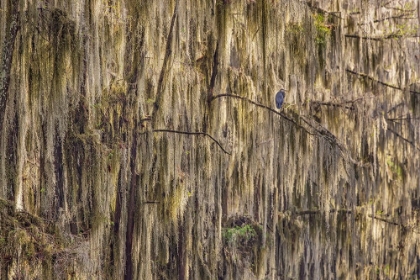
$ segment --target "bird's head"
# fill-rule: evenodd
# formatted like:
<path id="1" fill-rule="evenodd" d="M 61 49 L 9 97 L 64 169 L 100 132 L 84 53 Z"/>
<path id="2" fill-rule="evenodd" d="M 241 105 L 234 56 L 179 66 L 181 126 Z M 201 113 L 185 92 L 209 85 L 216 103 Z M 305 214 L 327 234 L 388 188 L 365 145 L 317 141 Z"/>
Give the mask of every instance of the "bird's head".
<path id="1" fill-rule="evenodd" d="M 286 90 L 282 88 L 280 90 L 283 94 L 284 97 L 286 94 Z"/>

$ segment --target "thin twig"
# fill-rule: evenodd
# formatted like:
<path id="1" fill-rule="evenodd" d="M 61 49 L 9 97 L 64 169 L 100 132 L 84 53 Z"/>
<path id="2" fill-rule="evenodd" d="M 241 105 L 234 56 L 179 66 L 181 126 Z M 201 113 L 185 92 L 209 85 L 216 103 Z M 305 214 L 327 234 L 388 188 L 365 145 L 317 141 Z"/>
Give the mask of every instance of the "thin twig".
<path id="1" fill-rule="evenodd" d="M 339 107 L 350 110 L 354 110 L 354 108 L 353 106 L 349 106 L 343 105 L 347 102 L 342 103 L 328 102 L 312 101 L 311 100 L 311 105 L 319 105 L 335 107 Z"/>
<path id="2" fill-rule="evenodd" d="M 396 121 L 406 121 L 415 120 L 419 120 L 420 118 L 403 117 L 402 117 L 400 118 L 388 118 L 387 120 L 395 122 Z"/>
<path id="3" fill-rule="evenodd" d="M 420 151 L 420 148 L 416 147 L 416 145 L 412 142 L 414 141 L 411 141 L 401 135 L 393 130 L 389 128 L 388 127 L 388 131 L 390 131 L 391 132 L 404 141 L 408 143 L 415 148 L 415 149 Z"/>
<path id="4" fill-rule="evenodd" d="M 384 219 L 386 218 L 379 217 L 375 215 L 368 214 L 368 217 L 378 220 L 394 225 L 401 226 L 405 227 L 404 226 L 404 225 L 398 223 L 390 220 Z"/>
<path id="5" fill-rule="evenodd" d="M 392 33 L 387 35 L 378 37 L 362 36 L 355 34 L 345 34 L 344 36 L 348 38 L 354 38 L 363 39 L 367 40 L 380 41 L 388 39 L 405 38 L 416 38 L 420 37 L 420 35 L 405 36 L 396 34 L 394 33 Z"/>
<path id="6" fill-rule="evenodd" d="M 344 209 L 330 209 L 329 211 L 319 210 L 305 210 L 296 212 L 296 215 L 307 215 L 320 214 L 326 212 L 333 213 L 350 214 L 352 213 L 352 210 Z"/>
<path id="7" fill-rule="evenodd" d="M 392 16 L 381 19 L 378 19 L 374 20 L 375 23 L 388 20 L 395 19 L 417 19 L 414 17 L 403 17 L 405 16 L 409 16 L 413 15 L 410 13 L 406 13 L 408 14 L 401 14 L 396 16 Z"/>
<path id="8" fill-rule="evenodd" d="M 368 79 L 372 81 L 380 84 L 397 90 L 404 91 L 404 89 L 400 87 L 384 82 L 376 79 L 366 74 L 358 72 L 348 69 L 346 69 L 347 72 L 364 78 Z M 420 92 L 409 90 L 410 93 L 419 94 L 420 94 Z"/>
<path id="9" fill-rule="evenodd" d="M 229 155 L 231 155 L 231 153 L 230 153 L 224 149 L 222 145 L 213 137 L 207 133 L 203 132 L 191 132 L 174 130 L 166 129 L 154 129 L 153 132 L 164 132 L 181 134 L 188 135 L 197 135 L 206 136 L 213 140 L 222 150 L 225 153 Z"/>

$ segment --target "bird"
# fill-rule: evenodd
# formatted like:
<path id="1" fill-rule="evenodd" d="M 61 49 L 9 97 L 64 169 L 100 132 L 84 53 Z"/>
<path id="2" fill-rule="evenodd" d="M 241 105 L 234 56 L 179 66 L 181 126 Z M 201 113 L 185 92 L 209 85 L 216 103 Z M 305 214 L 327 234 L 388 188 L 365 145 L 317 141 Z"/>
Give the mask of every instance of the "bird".
<path id="1" fill-rule="evenodd" d="M 285 95 L 285 91 L 284 89 L 280 89 L 279 93 L 278 91 L 275 97 L 276 106 L 279 110 L 280 109 L 284 101 Z"/>

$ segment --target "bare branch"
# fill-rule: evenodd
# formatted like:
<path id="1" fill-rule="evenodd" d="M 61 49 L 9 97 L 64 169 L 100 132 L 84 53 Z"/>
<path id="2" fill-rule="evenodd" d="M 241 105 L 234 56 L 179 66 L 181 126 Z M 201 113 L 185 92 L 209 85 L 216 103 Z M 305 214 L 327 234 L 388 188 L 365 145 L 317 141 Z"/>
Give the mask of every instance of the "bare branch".
<path id="1" fill-rule="evenodd" d="M 350 209 L 331 209 L 327 211 L 321 209 L 318 209 L 314 210 L 305 210 L 293 212 L 293 214 L 297 216 L 310 215 L 314 215 L 326 213 L 350 214 L 358 212 Z M 395 222 L 395 221 L 374 215 L 368 214 L 368 217 L 373 219 L 397 226 L 400 226 L 405 229 L 409 229 L 410 227 L 401 223 Z M 278 212 L 279 215 L 283 215 L 285 213 L 283 212 Z M 419 233 L 415 231 L 411 228 L 413 232 Z"/>
<path id="2" fill-rule="evenodd" d="M 304 210 L 302 211 L 298 211 L 297 210 L 296 215 L 309 215 L 320 214 L 325 212 L 327 211 L 321 210 Z M 354 211 L 346 209 L 331 209 L 327 212 L 332 213 L 349 214 L 350 214 Z"/>
<path id="3" fill-rule="evenodd" d="M 357 72 L 349 69 L 346 69 L 347 72 L 353 74 L 367 79 L 380 84 L 397 90 L 404 91 L 404 89 L 400 87 L 384 82 L 376 79 L 366 74 Z M 420 92 L 409 90 L 410 93 L 416 94 L 420 94 Z"/>
<path id="4" fill-rule="evenodd" d="M 401 14 L 396 16 L 392 16 L 381 19 L 378 19 L 374 20 L 375 23 L 384 21 L 394 19 L 417 19 L 414 17 L 404 17 L 407 16 L 412 16 L 412 13 L 408 13 L 404 14 Z"/>
<path id="5" fill-rule="evenodd" d="M 311 101 L 310 104 L 313 105 L 319 105 L 335 107 L 339 107 L 350 110 L 354 110 L 354 109 L 353 105 L 349 106 L 344 105 L 349 102 L 338 103 L 332 102 L 331 102 Z"/>
<path id="6" fill-rule="evenodd" d="M 405 226 L 401 224 L 387 219 L 381 217 L 377 217 L 379 216 L 369 214 L 368 217 L 378 220 L 385 222 L 389 224 L 400 226 L 404 226 L 403 227 Z"/>
<path id="7" fill-rule="evenodd" d="M 420 37 L 420 35 L 418 35 L 406 36 L 393 33 L 383 36 L 373 37 L 366 36 L 362 36 L 355 34 L 345 34 L 344 36 L 348 38 L 355 38 L 369 40 L 377 41 L 381 41 L 387 39 L 406 38 L 416 38 Z"/>
<path id="8" fill-rule="evenodd" d="M 404 141 L 408 143 L 415 148 L 415 149 L 420 151 L 420 148 L 416 147 L 416 146 L 413 141 L 411 141 L 401 135 L 395 131 L 389 128 L 388 127 L 388 131 L 392 132 L 395 135 Z"/>
<path id="9" fill-rule="evenodd" d="M 231 155 L 231 153 L 227 152 L 219 142 L 213 137 L 207 133 L 203 132 L 191 132 L 174 130 L 164 129 L 154 129 L 153 132 L 164 132 L 182 134 L 187 135 L 191 135 L 206 136 L 213 140 L 222 150 L 225 153 L 229 155 Z"/>
<path id="10" fill-rule="evenodd" d="M 414 118 L 407 116 L 409 117 L 393 118 L 388 118 L 386 119 L 393 122 L 402 121 L 418 120 L 420 119 L 420 118 Z"/>

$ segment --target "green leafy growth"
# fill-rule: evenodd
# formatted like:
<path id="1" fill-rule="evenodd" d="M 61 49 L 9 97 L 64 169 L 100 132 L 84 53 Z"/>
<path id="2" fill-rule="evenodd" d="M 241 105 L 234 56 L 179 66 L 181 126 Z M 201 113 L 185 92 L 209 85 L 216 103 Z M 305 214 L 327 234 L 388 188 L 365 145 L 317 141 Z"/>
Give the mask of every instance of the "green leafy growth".
<path id="1" fill-rule="evenodd" d="M 296 37 L 301 35 L 303 32 L 303 26 L 299 23 L 292 22 L 287 25 L 286 31 L 292 35 L 296 36 Z"/>
<path id="2" fill-rule="evenodd" d="M 245 244 L 254 239 L 257 235 L 256 231 L 255 230 L 251 225 L 247 224 L 246 225 L 233 227 L 234 228 L 225 228 L 223 231 L 223 236 L 226 242 L 233 244 Z"/>
<path id="3" fill-rule="evenodd" d="M 320 46 L 325 46 L 331 34 L 331 30 L 329 25 L 326 23 L 326 19 L 324 15 L 319 13 L 315 14 L 314 14 L 316 33 L 315 42 Z"/>
<path id="4" fill-rule="evenodd" d="M 398 180 L 402 180 L 404 177 L 404 170 L 402 166 L 397 162 L 397 163 L 393 161 L 389 156 L 387 159 L 387 164 L 390 169 L 395 176 L 396 176 Z"/>
<path id="5" fill-rule="evenodd" d="M 398 24 L 396 27 L 396 31 L 391 34 L 390 36 L 391 38 L 393 34 L 396 37 L 407 37 L 416 35 L 416 34 L 418 27 L 419 26 L 414 26 L 412 27 L 407 24 Z"/>

